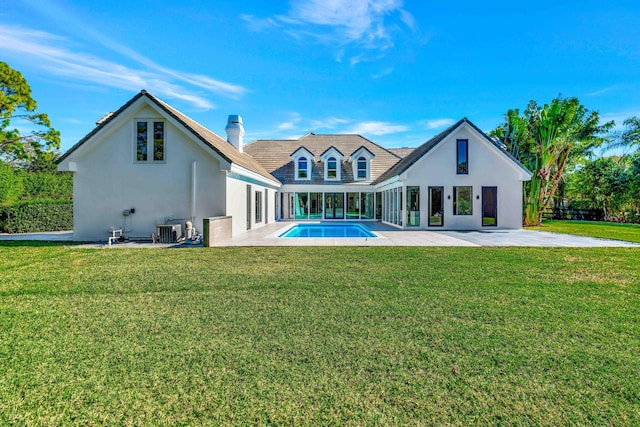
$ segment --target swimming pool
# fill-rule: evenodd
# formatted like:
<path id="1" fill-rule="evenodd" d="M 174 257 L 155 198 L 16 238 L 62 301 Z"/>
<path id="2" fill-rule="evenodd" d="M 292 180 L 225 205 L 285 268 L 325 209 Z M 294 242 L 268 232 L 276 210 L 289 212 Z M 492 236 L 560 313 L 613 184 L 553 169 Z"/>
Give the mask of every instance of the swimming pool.
<path id="1" fill-rule="evenodd" d="M 364 227 L 358 224 L 298 224 L 289 229 L 279 236 L 282 238 L 375 238 L 376 235 Z"/>

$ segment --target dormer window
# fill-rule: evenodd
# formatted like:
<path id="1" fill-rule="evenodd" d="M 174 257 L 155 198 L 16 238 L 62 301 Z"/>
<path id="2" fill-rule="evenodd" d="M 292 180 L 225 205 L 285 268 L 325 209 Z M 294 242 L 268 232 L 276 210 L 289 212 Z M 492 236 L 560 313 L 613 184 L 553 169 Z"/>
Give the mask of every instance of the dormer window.
<path id="1" fill-rule="evenodd" d="M 337 163 L 336 158 L 332 157 L 327 160 L 327 179 L 336 179 L 337 177 Z"/>
<path id="2" fill-rule="evenodd" d="M 357 161 L 357 179 L 366 179 L 368 174 L 367 173 L 367 159 L 363 157 L 359 157 Z"/>
<path id="3" fill-rule="evenodd" d="M 313 154 L 303 147 L 300 147 L 293 153 L 291 155 L 295 169 L 294 174 L 295 180 L 310 180 L 312 175 L 312 164 L 314 160 Z"/>
<path id="4" fill-rule="evenodd" d="M 352 164 L 354 180 L 359 181 L 367 180 L 371 179 L 370 170 L 371 161 L 375 156 L 366 147 L 362 146 L 350 155 L 350 160 L 349 160 Z"/>
<path id="5" fill-rule="evenodd" d="M 302 157 L 298 159 L 297 172 L 297 179 L 306 179 L 309 177 L 308 170 L 308 161 L 306 157 Z"/>
<path id="6" fill-rule="evenodd" d="M 324 179 L 332 181 L 338 181 L 342 179 L 341 172 L 341 168 L 344 155 L 334 147 L 332 146 L 325 151 L 321 156 L 321 158 L 325 165 L 324 170 Z"/>

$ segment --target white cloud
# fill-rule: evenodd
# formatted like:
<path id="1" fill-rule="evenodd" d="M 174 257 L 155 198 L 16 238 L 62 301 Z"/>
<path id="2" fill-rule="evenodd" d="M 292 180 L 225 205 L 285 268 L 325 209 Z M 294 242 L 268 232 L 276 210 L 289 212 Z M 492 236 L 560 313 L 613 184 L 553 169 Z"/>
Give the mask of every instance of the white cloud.
<path id="1" fill-rule="evenodd" d="M 289 130 L 296 129 L 298 124 L 302 121 L 302 117 L 298 112 L 293 112 L 288 115 L 290 116 L 288 120 L 284 122 L 276 127 L 280 130 Z"/>
<path id="2" fill-rule="evenodd" d="M 224 97 L 236 99 L 248 91 L 241 86 L 213 79 L 207 76 L 181 72 L 163 67 L 123 45 L 101 39 L 110 48 L 120 54 L 139 63 L 143 67 L 135 68 L 115 62 L 105 60 L 81 51 L 72 51 L 66 46 L 71 45 L 67 39 L 53 34 L 16 26 L 0 25 L 0 51 L 4 55 L 17 54 L 21 60 L 28 61 L 30 65 L 70 81 L 92 83 L 104 86 L 136 91 L 144 88 L 160 96 L 184 100 L 201 109 L 210 109 L 216 107 L 209 100 L 183 84 L 206 90 Z"/>
<path id="3" fill-rule="evenodd" d="M 389 67 L 384 69 L 378 73 L 373 75 L 372 76 L 373 79 L 377 79 L 391 74 L 392 72 L 393 74 L 394 69 L 393 67 Z"/>
<path id="4" fill-rule="evenodd" d="M 325 119 L 313 120 L 311 122 L 311 127 L 314 129 L 335 129 L 338 125 L 342 125 L 346 124 L 350 121 L 342 118 L 330 117 Z"/>
<path id="5" fill-rule="evenodd" d="M 618 87 L 616 86 L 610 86 L 608 87 L 602 88 L 598 90 L 593 91 L 586 94 L 587 96 L 592 97 L 598 96 L 612 91 Z"/>
<path id="6" fill-rule="evenodd" d="M 441 128 L 452 125 L 455 121 L 454 119 L 448 118 L 437 118 L 439 119 L 426 120 L 419 122 L 427 129 L 434 129 Z"/>
<path id="7" fill-rule="evenodd" d="M 354 125 L 347 133 L 366 135 L 375 135 L 377 136 L 395 133 L 404 132 L 409 130 L 409 126 L 393 124 L 388 122 L 373 121 L 368 122 L 361 122 Z"/>
<path id="8" fill-rule="evenodd" d="M 612 120 L 615 121 L 615 130 L 624 130 L 625 128 L 624 124 L 623 124 L 625 120 L 631 117 L 640 117 L 640 110 L 636 111 L 616 112 L 612 113 L 604 114 L 600 116 L 600 122 L 604 123 L 608 122 Z"/>
<path id="9" fill-rule="evenodd" d="M 260 31 L 277 28 L 296 39 L 312 39 L 320 43 L 332 46 L 337 49 L 336 60 L 340 62 L 344 54 L 344 46 L 351 45 L 366 49 L 385 50 L 394 45 L 393 34 L 399 32 L 403 26 L 415 33 L 416 29 L 415 18 L 403 8 L 403 0 L 299 0 L 291 2 L 291 6 L 287 14 L 264 18 L 256 17 L 252 15 L 240 15 L 251 31 Z M 362 60 L 358 55 L 352 55 L 350 63 L 354 65 Z"/>

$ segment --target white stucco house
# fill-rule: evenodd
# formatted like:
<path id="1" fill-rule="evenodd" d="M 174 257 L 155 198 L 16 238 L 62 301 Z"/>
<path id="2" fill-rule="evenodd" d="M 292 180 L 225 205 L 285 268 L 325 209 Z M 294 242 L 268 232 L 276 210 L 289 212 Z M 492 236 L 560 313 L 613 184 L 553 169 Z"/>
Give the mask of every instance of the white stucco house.
<path id="1" fill-rule="evenodd" d="M 74 241 L 105 241 L 109 230 L 122 228 L 127 236 L 133 239 L 148 239 L 158 224 L 184 224 L 188 221 L 201 229 L 204 217 L 232 216 L 232 233 L 236 234 L 275 221 L 274 199 L 281 184 L 254 159 L 242 151 L 244 130 L 239 116 L 231 116 L 227 128 L 228 142 L 146 91 L 141 91 L 118 110 L 102 119 L 92 131 L 63 155 L 58 164 L 58 170 L 73 171 L 74 211 Z"/>
<path id="2" fill-rule="evenodd" d="M 226 141 L 146 91 L 142 91 L 114 113 L 99 121 L 96 128 L 67 152 L 59 161 L 58 170 L 74 171 L 74 240 L 105 240 L 108 229 L 122 228 L 130 238 L 148 238 L 158 224 L 191 222 L 201 229 L 204 217 L 231 217 L 232 234 L 236 235 L 278 220 L 379 221 L 403 229 L 464 230 L 520 228 L 522 223 L 522 182 L 530 179 L 532 173 L 465 117 L 415 150 L 386 149 L 359 135 L 318 135 L 311 133 L 295 140 L 257 140 L 247 145 L 243 144 L 244 127 L 240 116 L 229 116 Z"/>

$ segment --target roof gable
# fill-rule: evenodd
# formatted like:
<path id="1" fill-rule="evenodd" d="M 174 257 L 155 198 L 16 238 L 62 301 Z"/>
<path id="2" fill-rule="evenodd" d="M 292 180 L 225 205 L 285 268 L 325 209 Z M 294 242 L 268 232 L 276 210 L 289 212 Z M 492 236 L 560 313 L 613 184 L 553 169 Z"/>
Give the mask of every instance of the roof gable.
<path id="1" fill-rule="evenodd" d="M 71 156 L 81 147 L 92 139 L 120 117 L 137 102 L 142 98 L 146 102 L 153 107 L 160 110 L 173 119 L 188 132 L 216 154 L 229 163 L 234 164 L 275 182 L 278 181 L 265 168 L 249 155 L 241 153 L 224 139 L 171 106 L 162 101 L 146 91 L 142 90 L 110 116 L 107 116 L 99 121 L 96 127 L 64 154 L 58 161 L 59 164 Z"/>
<path id="2" fill-rule="evenodd" d="M 369 160 L 376 156 L 374 154 L 364 146 L 360 146 L 359 148 L 352 153 L 351 153 L 349 157 L 349 161 L 353 161 L 356 157 L 359 157 L 363 155 L 369 159 Z"/>
<path id="3" fill-rule="evenodd" d="M 302 156 L 306 156 L 310 158 L 311 161 L 315 162 L 316 160 L 314 154 L 309 151 L 308 149 L 303 146 L 301 146 L 293 152 L 290 156 L 293 159 L 297 159 Z"/>
<path id="4" fill-rule="evenodd" d="M 503 149 L 501 145 L 489 137 L 474 124 L 465 117 L 442 132 L 415 149 L 400 161 L 393 167 L 379 177 L 374 183 L 379 183 L 404 173 L 410 168 L 419 160 L 430 152 L 449 136 L 461 127 L 468 126 L 479 135 L 480 138 L 498 150 L 500 154 L 504 155 L 507 160 L 511 162 L 513 166 L 520 170 L 524 177 L 530 177 L 531 173 L 515 158 L 509 153 Z"/>
<path id="5" fill-rule="evenodd" d="M 341 161 L 344 157 L 344 155 L 338 149 L 333 146 L 332 146 L 328 148 L 320 155 L 320 157 L 324 162 L 330 156 L 334 156 L 339 158 Z"/>

